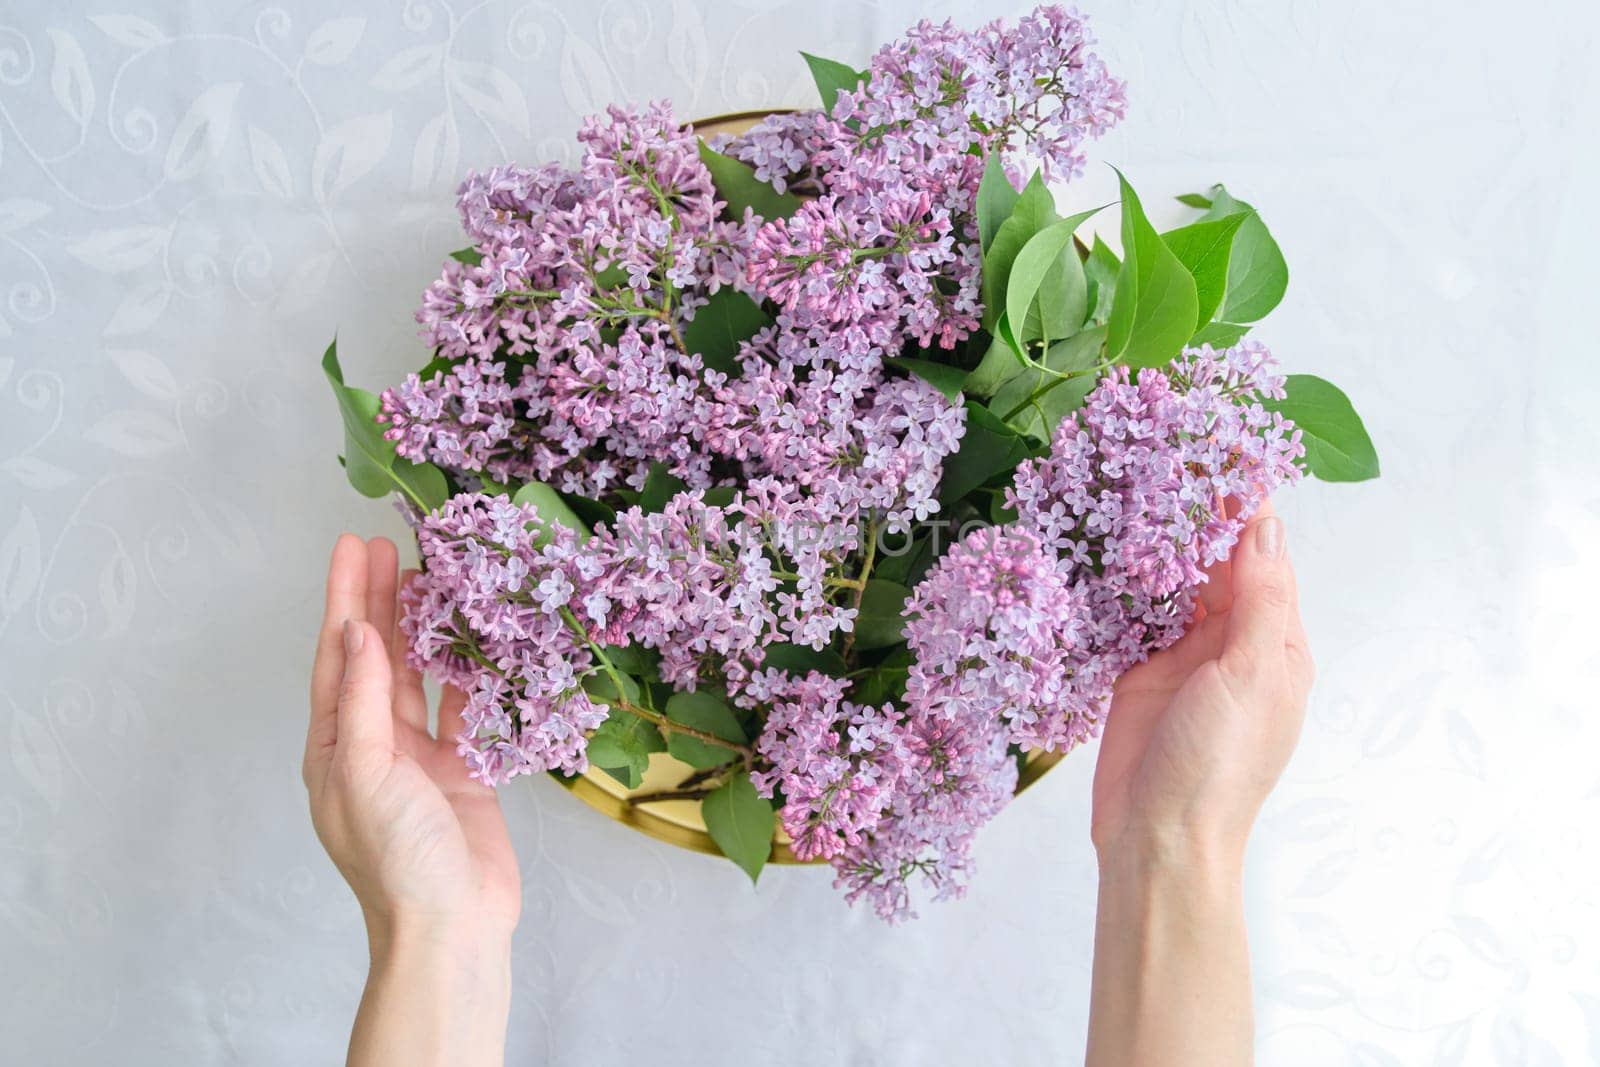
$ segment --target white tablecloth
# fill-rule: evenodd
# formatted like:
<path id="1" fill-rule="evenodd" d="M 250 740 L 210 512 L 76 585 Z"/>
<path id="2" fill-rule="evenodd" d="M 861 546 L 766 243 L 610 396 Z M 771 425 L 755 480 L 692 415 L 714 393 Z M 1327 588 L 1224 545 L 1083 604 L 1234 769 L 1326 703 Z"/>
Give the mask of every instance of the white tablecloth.
<path id="1" fill-rule="evenodd" d="M 423 358 L 409 317 L 422 287 L 459 240 L 450 192 L 464 168 L 570 157 L 578 117 L 611 101 L 670 96 L 685 116 L 812 99 L 796 48 L 855 61 L 920 15 L 984 18 L 994 4 L 748 0 L 223 4 L 0 0 L 0 1060 L 24 1064 L 315 1063 L 340 1055 L 365 971 L 358 909 L 312 837 L 297 776 L 309 652 L 326 552 L 338 530 L 401 533 L 396 516 L 348 490 L 334 461 L 341 432 L 316 360 L 336 329 L 350 380 L 381 387 Z M 1572 1063 L 1600 1058 L 1600 947 L 1595 623 L 1600 505 L 1595 474 L 1596 15 L 1587 0 L 1494 4 L 1445 0 L 1147 0 L 1096 5 L 1105 58 L 1130 84 L 1131 115 L 1062 200 L 1085 206 L 1114 198 L 1105 159 L 1123 165 L 1165 222 L 1182 216 L 1164 197 L 1223 179 L 1258 206 L 1290 256 L 1289 298 L 1260 331 L 1288 366 L 1339 381 L 1364 413 L 1384 459 L 1384 480 L 1360 486 L 1307 485 L 1283 499 L 1321 673 L 1302 747 L 1259 825 L 1247 884 L 1264 1064 Z M 641 838 L 578 805 L 545 779 L 504 791 L 527 883 L 510 1039 L 513 1063 L 1060 1064 L 1082 1056 L 1096 875 L 1086 833 L 1092 751 L 1079 752 L 985 831 L 971 896 L 894 930 L 842 905 L 823 870 L 769 870 L 757 892 L 734 867 Z"/>

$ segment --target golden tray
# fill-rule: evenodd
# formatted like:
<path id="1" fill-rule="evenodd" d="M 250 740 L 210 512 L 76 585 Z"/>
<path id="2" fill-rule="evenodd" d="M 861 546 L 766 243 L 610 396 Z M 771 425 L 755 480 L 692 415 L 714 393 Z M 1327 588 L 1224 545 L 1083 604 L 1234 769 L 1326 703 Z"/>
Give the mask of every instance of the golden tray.
<path id="1" fill-rule="evenodd" d="M 600 768 L 592 766 L 581 775 L 562 781 L 569 791 L 598 812 L 661 841 L 705 854 L 723 855 L 708 833 L 697 800 L 662 800 L 640 805 L 629 802 L 632 797 L 673 789 L 695 772 L 693 768 L 663 752 L 653 754 L 638 789 L 630 789 Z M 768 116 L 783 113 L 791 109 L 770 109 L 729 113 L 689 123 L 702 136 L 741 133 Z M 1027 753 L 1015 790 L 1019 794 L 1058 763 L 1065 753 L 1037 751 Z M 768 862 L 779 864 L 799 864 L 821 862 L 801 860 L 793 854 L 789 837 L 778 827 Z"/>

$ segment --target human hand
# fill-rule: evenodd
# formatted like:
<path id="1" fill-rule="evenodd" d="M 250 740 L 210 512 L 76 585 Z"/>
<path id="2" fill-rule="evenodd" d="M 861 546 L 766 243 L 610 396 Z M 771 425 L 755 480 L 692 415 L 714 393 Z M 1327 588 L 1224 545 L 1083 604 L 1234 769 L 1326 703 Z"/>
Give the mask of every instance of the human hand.
<path id="1" fill-rule="evenodd" d="M 383 537 L 367 543 L 348 533 L 335 546 L 328 577 L 326 608 L 315 660 L 303 771 L 317 835 L 359 900 L 375 939 L 390 937 L 396 928 L 508 937 L 520 913 L 520 874 L 494 790 L 470 778 L 455 748 L 464 696 L 447 686 L 440 703 L 438 736 L 430 733 L 428 707 L 419 675 L 404 663 L 403 641 L 397 628 L 397 550 Z"/>
<path id="2" fill-rule="evenodd" d="M 465 697 L 449 686 L 440 701 L 437 736 L 429 732 L 429 711 L 418 673 L 406 666 L 397 625 L 397 551 L 382 537 L 367 543 L 348 533 L 335 546 L 328 577 L 326 608 L 314 663 L 303 773 L 317 835 L 360 902 L 367 925 L 373 963 L 348 1048 L 350 1065 L 422 1064 L 485 1065 L 501 1063 L 510 992 L 510 936 L 520 913 L 520 875 L 495 792 L 470 778 L 454 747 Z"/>
<path id="3" fill-rule="evenodd" d="M 1195 623 L 1181 640 L 1125 674 L 1117 685 L 1100 749 L 1094 784 L 1092 838 L 1104 864 L 1111 853 L 1178 858 L 1186 863 L 1215 862 L 1237 869 L 1258 810 L 1279 778 L 1298 739 L 1314 668 L 1298 612 L 1294 574 L 1285 550 L 1284 529 L 1268 501 L 1244 528 L 1230 560 L 1210 568 Z"/>

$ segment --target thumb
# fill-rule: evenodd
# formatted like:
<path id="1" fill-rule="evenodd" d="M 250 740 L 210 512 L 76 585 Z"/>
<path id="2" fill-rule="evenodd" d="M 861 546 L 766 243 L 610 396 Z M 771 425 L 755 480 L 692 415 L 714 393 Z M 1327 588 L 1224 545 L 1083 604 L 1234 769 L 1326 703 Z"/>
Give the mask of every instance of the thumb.
<path id="1" fill-rule="evenodd" d="M 392 675 L 389 657 L 377 630 L 367 622 L 351 619 L 344 622 L 343 639 L 345 651 L 344 671 L 337 707 L 337 750 L 347 755 L 376 753 L 392 754 L 394 747 L 392 696 Z"/>
<path id="2" fill-rule="evenodd" d="M 1284 523 L 1273 514 L 1270 504 L 1264 504 L 1261 512 L 1248 524 L 1231 560 L 1232 604 L 1229 611 L 1221 661 L 1222 668 L 1231 677 L 1247 686 L 1259 678 L 1262 668 L 1283 660 L 1292 599 L 1291 578 L 1286 552 Z"/>

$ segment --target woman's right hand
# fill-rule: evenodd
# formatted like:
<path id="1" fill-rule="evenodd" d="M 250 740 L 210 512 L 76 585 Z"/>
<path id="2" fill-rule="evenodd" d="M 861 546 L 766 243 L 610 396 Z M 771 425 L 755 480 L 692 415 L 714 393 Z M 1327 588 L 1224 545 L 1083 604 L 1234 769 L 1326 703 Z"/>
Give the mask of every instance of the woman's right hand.
<path id="1" fill-rule="evenodd" d="M 1298 739 L 1315 668 L 1298 614 L 1295 577 L 1286 552 L 1284 528 L 1268 501 L 1248 523 L 1229 561 L 1210 567 L 1196 621 L 1181 640 L 1128 672 L 1118 683 L 1101 744 L 1094 785 L 1093 842 L 1103 858 L 1116 851 L 1169 852 L 1241 863 L 1245 843 L 1260 807 L 1282 773 Z"/>

